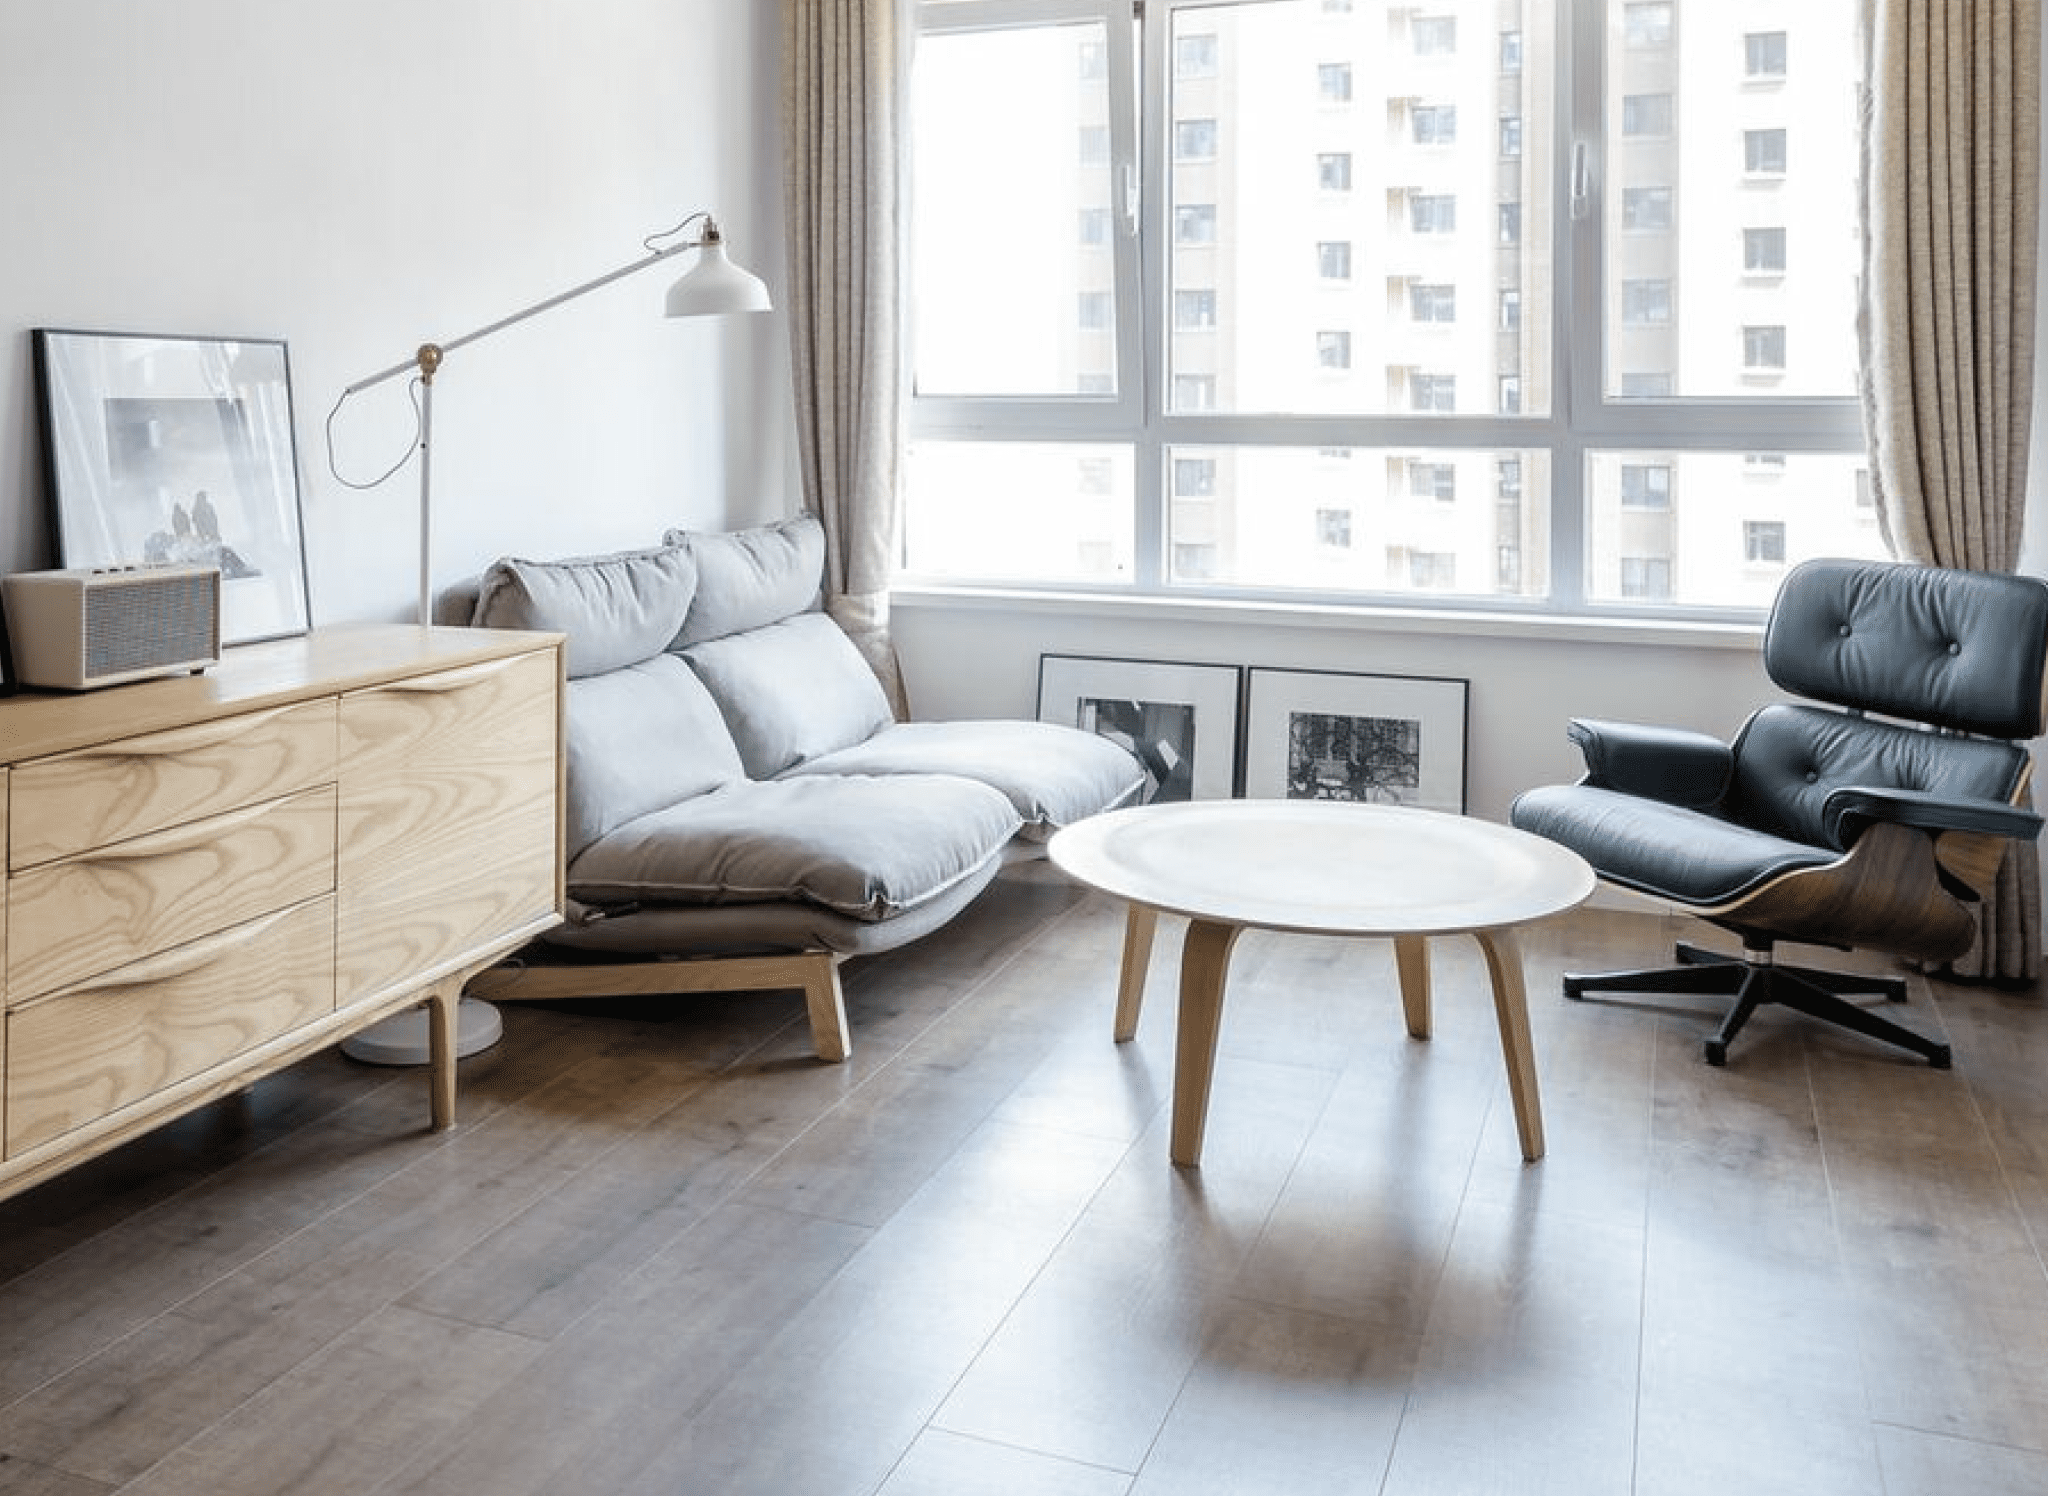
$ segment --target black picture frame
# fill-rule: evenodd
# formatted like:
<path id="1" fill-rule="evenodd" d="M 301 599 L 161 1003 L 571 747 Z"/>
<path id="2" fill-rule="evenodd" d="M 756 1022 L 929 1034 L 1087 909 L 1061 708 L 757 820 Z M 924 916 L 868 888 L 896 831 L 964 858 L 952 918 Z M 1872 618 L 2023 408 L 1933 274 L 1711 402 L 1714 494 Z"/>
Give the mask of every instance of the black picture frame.
<path id="1" fill-rule="evenodd" d="M 1463 814 L 1466 806 L 1468 682 L 1462 679 L 1251 667 L 1246 677 L 1244 794 L 1253 798 L 1321 799 L 1407 806 Z"/>
<path id="2" fill-rule="evenodd" d="M 229 645 L 304 634 L 309 626 L 307 573 L 287 348 L 283 340 L 161 335 L 36 328 L 33 343 L 51 522 L 59 567 L 97 567 L 171 562 L 221 567 L 221 643 Z"/>
<path id="3" fill-rule="evenodd" d="M 1038 718 L 1095 732 L 1128 748 L 1145 766 L 1149 779 L 1146 802 L 1233 797 L 1237 788 L 1238 736 L 1242 669 L 1233 665 L 1197 664 L 1046 653 L 1040 656 Z"/>

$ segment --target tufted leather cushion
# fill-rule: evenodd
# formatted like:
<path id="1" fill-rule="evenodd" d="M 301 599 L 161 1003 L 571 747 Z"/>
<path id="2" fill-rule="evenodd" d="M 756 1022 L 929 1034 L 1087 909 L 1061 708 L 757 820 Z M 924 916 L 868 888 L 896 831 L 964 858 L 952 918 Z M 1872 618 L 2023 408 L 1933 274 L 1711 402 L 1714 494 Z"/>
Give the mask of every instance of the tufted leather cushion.
<path id="1" fill-rule="evenodd" d="M 2048 670 L 2048 584 L 2036 578 L 1902 564 L 1824 560 L 1804 563 L 1787 574 L 1775 603 L 1765 641 L 1764 660 L 1772 681 L 1795 695 L 2008 740 L 2034 737 L 2043 731 L 2044 670 Z"/>

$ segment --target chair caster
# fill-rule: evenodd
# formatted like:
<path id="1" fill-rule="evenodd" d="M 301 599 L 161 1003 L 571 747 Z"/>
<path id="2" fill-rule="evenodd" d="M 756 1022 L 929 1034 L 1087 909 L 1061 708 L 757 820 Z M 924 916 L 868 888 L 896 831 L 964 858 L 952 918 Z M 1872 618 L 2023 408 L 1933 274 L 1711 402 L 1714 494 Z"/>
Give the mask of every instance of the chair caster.
<path id="1" fill-rule="evenodd" d="M 1931 1067 L 1940 1070 L 1947 1070 L 1952 1068 L 1952 1054 L 1950 1046 L 1944 1044 L 1935 1046 L 1928 1055 L 1928 1060 Z"/>
<path id="2" fill-rule="evenodd" d="M 1710 1038 L 1704 1042 L 1703 1049 L 1706 1062 L 1713 1067 L 1724 1067 L 1727 1059 L 1727 1043 L 1717 1038 Z"/>

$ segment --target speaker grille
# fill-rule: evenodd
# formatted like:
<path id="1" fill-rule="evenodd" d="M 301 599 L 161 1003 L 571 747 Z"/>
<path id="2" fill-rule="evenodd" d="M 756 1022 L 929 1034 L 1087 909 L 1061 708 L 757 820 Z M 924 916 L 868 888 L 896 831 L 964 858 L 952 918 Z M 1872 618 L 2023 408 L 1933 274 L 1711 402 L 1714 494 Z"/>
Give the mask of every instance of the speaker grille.
<path id="1" fill-rule="evenodd" d="M 86 677 L 93 678 L 147 669 L 168 663 L 212 658 L 214 651 L 214 577 L 202 573 L 148 578 L 89 589 L 86 595 L 84 653 Z"/>

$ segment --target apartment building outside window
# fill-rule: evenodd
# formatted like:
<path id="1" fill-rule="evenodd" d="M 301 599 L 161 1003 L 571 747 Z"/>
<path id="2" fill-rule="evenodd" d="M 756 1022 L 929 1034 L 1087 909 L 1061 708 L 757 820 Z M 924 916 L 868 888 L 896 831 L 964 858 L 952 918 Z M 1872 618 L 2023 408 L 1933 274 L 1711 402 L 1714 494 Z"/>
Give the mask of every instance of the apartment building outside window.
<path id="1" fill-rule="evenodd" d="M 1716 0 L 1506 0 L 1420 12 L 1411 0 L 1148 0 L 1137 16 L 1125 0 L 925 0 L 919 7 L 910 326 L 913 382 L 903 562 L 907 577 L 1196 593 L 1430 600 L 1516 611 L 1761 614 L 1784 564 L 1809 554 L 1882 554 L 1867 495 L 1855 388 L 1853 0 L 1809 0 L 1773 11 Z M 1417 506 L 1402 475 L 1410 461 L 1446 472 L 1445 497 Z M 1028 231 L 1033 220 L 1082 224 L 1071 244 Z M 1791 237 L 1846 252 L 1786 254 Z M 1500 128 L 1458 131 L 1458 113 Z"/>

